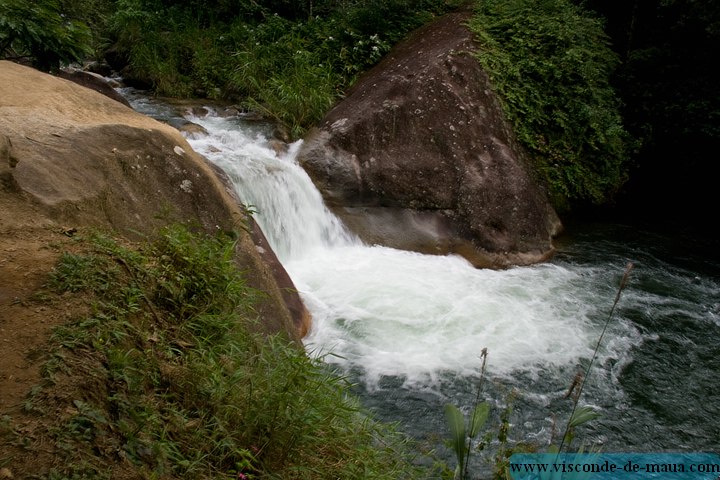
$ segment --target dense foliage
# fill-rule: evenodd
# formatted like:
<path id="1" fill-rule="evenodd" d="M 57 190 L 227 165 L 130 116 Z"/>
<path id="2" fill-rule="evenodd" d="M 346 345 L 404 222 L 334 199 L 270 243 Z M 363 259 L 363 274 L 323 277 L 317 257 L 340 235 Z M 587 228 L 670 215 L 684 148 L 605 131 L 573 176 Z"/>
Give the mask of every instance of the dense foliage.
<path id="1" fill-rule="evenodd" d="M 473 27 L 484 47 L 480 60 L 491 73 L 520 140 L 528 147 L 559 206 L 608 202 L 629 176 L 633 202 L 653 203 L 664 199 L 663 214 L 673 205 L 686 216 L 689 206 L 712 202 L 713 167 L 708 153 L 720 149 L 720 96 L 716 87 L 720 81 L 715 64 L 720 52 L 720 3 L 709 0 L 633 0 L 626 2 L 606 2 L 599 0 L 486 0 L 478 3 Z M 286 0 L 247 0 L 208 2 L 197 0 L 0 0 L 0 57 L 22 61 L 47 71 L 94 53 L 107 59 L 127 78 L 162 95 L 232 99 L 278 120 L 296 137 L 319 120 L 359 74 L 378 61 L 389 48 L 412 29 L 463 3 L 459 0 L 311 0 L 303 3 Z M 614 74 L 613 85 L 622 100 L 621 106 L 607 79 Z M 587 13 L 590 9 L 606 20 L 604 24 Z M 629 142 L 625 129 L 638 141 Z"/>
<path id="2" fill-rule="evenodd" d="M 377 62 L 390 47 L 408 32 L 451 7 L 447 2 L 435 0 L 404 0 L 355 2 L 347 1 L 289 2 L 276 0 L 210 3 L 189 0 L 178 2 L 163 2 L 159 0 L 118 0 L 111 24 L 114 45 L 112 53 L 120 65 L 128 63 L 125 74 L 142 81 L 160 94 L 174 96 L 200 96 L 242 99 L 248 107 L 258 110 L 284 123 L 295 136 L 319 120 L 358 74 Z"/>
<path id="3" fill-rule="evenodd" d="M 54 350 L 44 368 L 45 382 L 33 391 L 24 408 L 35 413 L 32 432 L 57 446 L 48 478 L 319 479 L 379 479 L 422 478 L 422 474 L 405 459 L 405 440 L 366 416 L 347 394 L 347 383 L 282 335 L 269 337 L 253 334 L 254 300 L 261 294 L 248 286 L 233 260 L 235 248 L 233 236 L 208 237 L 179 226 L 164 229 L 155 241 L 141 246 L 125 246 L 103 233 L 80 240 L 72 252 L 64 253 L 51 276 L 46 301 L 73 302 L 84 301 L 91 305 L 86 314 L 57 329 L 53 335 Z"/>
<path id="4" fill-rule="evenodd" d="M 659 216 L 675 215 L 685 222 L 695 215 L 705 216 L 702 206 L 716 203 L 714 155 L 720 148 L 720 72 L 716 65 L 720 56 L 720 2 L 709 0 L 636 0 L 624 2 L 608 2 L 601 0 L 589 0 L 581 2 L 601 15 L 607 20 L 607 30 L 622 61 L 614 80 L 625 105 L 623 113 L 627 129 L 643 142 L 632 172 L 629 200 L 640 207 L 645 215 L 654 212 Z"/>
<path id="5" fill-rule="evenodd" d="M 618 60 L 610 48 L 601 23 L 565 0 L 486 0 L 479 3 L 471 25 L 481 46 L 477 56 L 489 74 L 521 143 L 527 148 L 548 186 L 555 205 L 563 208 L 570 202 L 602 203 L 612 197 L 626 179 L 629 137 L 622 126 L 618 98 L 608 81 Z"/>
<path id="6" fill-rule="evenodd" d="M 39 69 L 47 71 L 57 69 L 61 64 L 80 60 L 91 52 L 91 35 L 89 27 L 77 18 L 66 15 L 67 8 L 56 0 L 29 1 L 25 0 L 0 0 L 0 59 L 27 60 Z"/>

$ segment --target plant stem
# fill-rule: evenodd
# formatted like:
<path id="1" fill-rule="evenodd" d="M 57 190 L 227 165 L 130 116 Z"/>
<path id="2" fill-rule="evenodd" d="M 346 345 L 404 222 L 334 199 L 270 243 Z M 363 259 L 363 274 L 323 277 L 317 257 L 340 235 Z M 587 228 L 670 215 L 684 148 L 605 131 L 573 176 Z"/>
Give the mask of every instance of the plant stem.
<path id="1" fill-rule="evenodd" d="M 571 422 L 575 413 L 586 382 L 589 376 L 591 368 L 596 358 L 603 338 L 611 320 L 622 293 L 627 284 L 630 273 L 634 267 L 633 263 L 629 262 L 626 267 L 624 274 L 621 281 L 613 304 L 601 333 L 596 344 L 593 354 L 580 384 L 577 394 L 574 399 L 573 407 L 564 432 L 558 450 L 559 454 L 562 450 L 569 431 Z"/>
<path id="2" fill-rule="evenodd" d="M 476 398 L 473 407 L 473 413 L 470 424 L 471 428 L 475 424 L 477 412 L 477 407 L 479 403 L 486 367 L 487 355 L 487 348 L 482 348 L 481 355 L 482 361 L 480 378 L 478 384 Z M 468 435 L 467 454 L 465 460 L 464 470 L 462 478 L 467 478 L 469 462 L 472 449 L 472 438 Z"/>

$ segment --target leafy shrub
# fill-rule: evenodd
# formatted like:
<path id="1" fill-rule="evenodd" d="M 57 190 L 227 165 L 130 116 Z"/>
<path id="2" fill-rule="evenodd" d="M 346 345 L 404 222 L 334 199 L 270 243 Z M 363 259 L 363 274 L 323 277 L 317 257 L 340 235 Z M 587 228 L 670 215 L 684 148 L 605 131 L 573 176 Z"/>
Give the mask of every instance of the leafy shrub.
<path id="1" fill-rule="evenodd" d="M 91 52 L 91 34 L 89 28 L 81 22 L 66 16 L 56 0 L 43 0 L 30 2 L 23 0 L 0 0 L 0 58 L 18 60 L 25 59 L 31 61 L 36 68 L 46 71 L 55 70 L 62 64 L 81 60 Z"/>
<path id="2" fill-rule="evenodd" d="M 563 208 L 574 202 L 602 203 L 610 199 L 625 181 L 630 140 L 621 123 L 619 100 L 609 82 L 610 76 L 619 61 L 610 49 L 601 22 L 565 0 L 488 0 L 479 3 L 470 25 L 481 47 L 476 57 L 489 74 L 520 141 L 529 151 L 539 171 L 549 186 L 552 199 L 558 207 Z"/>

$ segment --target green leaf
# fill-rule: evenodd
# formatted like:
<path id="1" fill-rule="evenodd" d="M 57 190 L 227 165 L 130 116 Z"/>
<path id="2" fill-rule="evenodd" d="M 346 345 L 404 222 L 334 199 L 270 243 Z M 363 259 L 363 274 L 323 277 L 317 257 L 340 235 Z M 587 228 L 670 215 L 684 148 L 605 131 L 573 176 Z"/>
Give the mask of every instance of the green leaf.
<path id="1" fill-rule="evenodd" d="M 486 402 L 477 405 L 473 413 L 471 420 L 470 431 L 468 435 L 471 438 L 475 438 L 479 432 L 481 427 L 484 425 L 487 420 L 490 409 L 490 405 Z"/>
<path id="2" fill-rule="evenodd" d="M 588 406 L 577 408 L 569 422 L 569 427 L 573 428 L 593 420 L 600 417 L 601 415 Z"/>
<path id="3" fill-rule="evenodd" d="M 448 403 L 445 407 L 445 414 L 451 435 L 451 444 L 457 458 L 459 467 L 463 466 L 466 453 L 466 437 L 465 420 L 463 415 L 458 408 Z"/>

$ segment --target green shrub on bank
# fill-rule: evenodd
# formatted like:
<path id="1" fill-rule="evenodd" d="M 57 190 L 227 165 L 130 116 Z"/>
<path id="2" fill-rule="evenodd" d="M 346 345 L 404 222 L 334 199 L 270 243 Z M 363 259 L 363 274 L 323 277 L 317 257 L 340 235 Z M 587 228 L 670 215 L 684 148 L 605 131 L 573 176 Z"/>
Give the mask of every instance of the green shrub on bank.
<path id="1" fill-rule="evenodd" d="M 608 201 L 626 180 L 630 138 L 622 126 L 619 100 L 609 82 L 610 76 L 619 61 L 608 45 L 601 22 L 566 0 L 484 0 L 477 4 L 476 13 L 470 24 L 480 45 L 477 57 L 490 76 L 519 140 L 528 149 L 537 168 L 548 185 L 554 203 L 561 208 L 579 202 L 599 204 Z"/>
<path id="2" fill-rule="evenodd" d="M 405 0 L 356 2 L 314 2 L 298 4 L 272 1 L 209 4 L 188 0 L 169 4 L 156 0 L 118 0 L 112 21 L 113 55 L 127 58 L 130 68 L 126 73 L 152 87 L 158 94 L 178 97 L 195 96 L 232 99 L 285 125 L 294 138 L 318 121 L 361 72 L 371 67 L 398 41 L 411 30 L 456 6 L 461 2 Z M 520 141 L 528 149 L 543 180 L 548 184 L 554 204 L 561 209 L 579 203 L 601 204 L 608 201 L 626 180 L 629 139 L 621 123 L 618 99 L 609 83 L 609 76 L 617 64 L 600 22 L 566 0 L 490 0 L 479 2 L 471 26 L 481 46 L 477 59 L 490 74 Z"/>
<path id="3" fill-rule="evenodd" d="M 126 248 L 110 237 L 98 234 L 61 258 L 48 284 L 66 303 L 74 294 L 93 301 L 92 313 L 56 330 L 53 339 L 57 347 L 44 371 L 48 382 L 28 402 L 39 415 L 51 413 L 46 422 L 55 425 L 51 440 L 58 445 L 56 467 L 50 478 L 112 478 L 121 471 L 124 478 L 259 478 L 296 479 L 418 478 L 419 473 L 405 460 L 403 439 L 367 417 L 347 394 L 346 381 L 328 372 L 319 361 L 310 359 L 300 347 L 282 335 L 263 337 L 252 333 L 253 303 L 260 293 L 248 287 L 233 261 L 234 243 L 232 237 L 208 238 L 178 226 L 165 229 L 154 242 L 140 248 Z"/>
<path id="4" fill-rule="evenodd" d="M 30 1 L 24 0 L 0 0 L 0 58 L 18 61 L 28 61 L 40 70 L 49 71 L 57 69 L 62 64 L 80 60 L 91 52 L 91 32 L 87 25 L 74 16 L 68 17 L 59 1 L 53 0 Z"/>
<path id="5" fill-rule="evenodd" d="M 259 111 L 285 125 L 295 137 L 321 118 L 359 74 L 372 66 L 400 39 L 432 18 L 455 7 L 460 2 L 433 0 L 404 0 L 355 2 L 347 1 L 327 1 L 300 3 L 271 1 L 206 4 L 193 1 L 175 2 L 171 5 L 157 0 L 118 0 L 111 23 L 112 55 L 128 63 L 127 75 L 141 81 L 163 96 L 197 96 L 241 100 L 247 108 Z"/>

